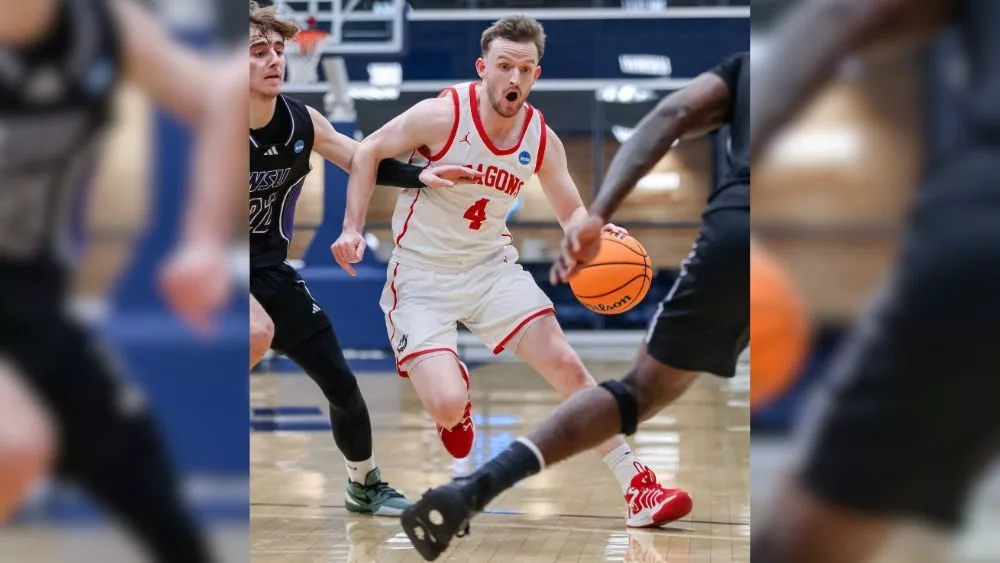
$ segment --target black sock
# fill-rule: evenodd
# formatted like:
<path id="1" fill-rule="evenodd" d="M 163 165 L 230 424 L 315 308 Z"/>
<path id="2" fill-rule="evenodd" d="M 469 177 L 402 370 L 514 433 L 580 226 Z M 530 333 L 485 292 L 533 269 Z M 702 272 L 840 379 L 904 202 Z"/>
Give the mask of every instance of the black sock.
<path id="1" fill-rule="evenodd" d="M 515 441 L 505 450 L 467 478 L 463 486 L 472 496 L 473 509 L 480 512 L 485 509 L 486 505 L 503 492 L 511 488 L 522 480 L 541 471 L 541 465 L 538 458 L 532 450 L 520 441 Z"/>

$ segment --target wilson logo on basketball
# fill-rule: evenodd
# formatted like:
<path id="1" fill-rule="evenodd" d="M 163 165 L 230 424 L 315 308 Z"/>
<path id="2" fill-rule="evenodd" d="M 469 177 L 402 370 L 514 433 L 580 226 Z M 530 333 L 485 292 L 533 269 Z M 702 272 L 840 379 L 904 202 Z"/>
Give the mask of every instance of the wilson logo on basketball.
<path id="1" fill-rule="evenodd" d="M 610 305 L 601 304 L 593 305 L 585 303 L 584 305 L 595 312 L 602 313 L 614 311 L 629 304 L 633 299 L 629 296 L 625 296 Z"/>
<path id="2" fill-rule="evenodd" d="M 474 168 L 479 172 L 484 172 L 483 177 L 477 179 L 475 184 L 482 185 L 502 191 L 506 194 L 516 197 L 523 186 L 524 182 L 516 176 L 508 171 L 492 165 L 485 167 L 481 164 L 475 165 L 470 164 L 466 167 Z"/>

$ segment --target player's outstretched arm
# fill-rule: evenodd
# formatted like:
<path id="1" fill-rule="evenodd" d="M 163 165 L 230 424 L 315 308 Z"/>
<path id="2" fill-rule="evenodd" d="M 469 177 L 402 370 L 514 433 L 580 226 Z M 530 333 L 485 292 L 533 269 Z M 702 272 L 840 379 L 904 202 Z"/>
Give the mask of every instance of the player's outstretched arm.
<path id="1" fill-rule="evenodd" d="M 649 113 L 640 121 L 632 135 L 616 152 L 605 176 L 596 198 L 590 207 L 590 213 L 607 223 L 636 184 L 663 158 L 677 140 L 716 129 L 722 125 L 729 112 L 731 104 L 731 93 L 726 81 L 714 72 L 707 72 L 700 75 L 683 88 L 667 96 Z M 734 57 L 721 66 L 725 69 L 739 62 Z M 726 70 L 738 74 L 739 68 Z"/>
<path id="2" fill-rule="evenodd" d="M 225 63 L 214 63 L 171 38 L 150 13 L 132 0 L 116 0 L 113 4 L 122 39 L 125 76 L 145 91 L 155 103 L 187 125 L 195 134 L 192 170 L 193 190 L 187 224 L 198 235 L 226 242 L 232 233 L 232 223 L 225 219 L 237 216 L 233 212 L 245 180 L 246 150 L 242 146 L 247 113 L 246 60 L 236 56 Z M 191 213 L 210 219 L 205 221 L 192 220 Z"/>
<path id="3" fill-rule="evenodd" d="M 558 220 L 564 231 L 568 230 L 574 225 L 586 218 L 587 212 L 575 183 L 568 170 L 568 163 L 564 145 L 561 140 L 550 127 L 546 126 L 545 135 L 546 139 L 545 150 L 542 163 L 537 173 L 538 178 L 546 197 L 556 214 Z"/>
<path id="4" fill-rule="evenodd" d="M 446 170 L 444 174 L 426 171 L 423 167 L 407 164 L 393 158 L 385 158 L 379 162 L 377 169 L 375 183 L 379 185 L 405 188 L 446 187 L 454 180 L 459 179 L 461 175 L 449 177 Z M 314 129 L 314 140 L 313 151 L 346 171 L 350 172 L 352 159 L 359 145 L 357 141 L 338 132 L 328 120 L 314 108 L 307 106 Z M 468 169 L 461 169 L 466 172 L 473 172 Z"/>
<path id="5" fill-rule="evenodd" d="M 764 154 L 776 131 L 800 109 L 829 79 L 837 66 L 847 55 L 876 41 L 897 39 L 917 35 L 922 36 L 935 29 L 950 16 L 954 6 L 951 0 L 811 0 L 794 7 L 786 17 L 774 27 L 768 49 L 771 54 L 754 66 L 751 83 L 751 161 Z"/>
<path id="6" fill-rule="evenodd" d="M 421 101 L 367 137 L 357 148 L 351 161 L 347 192 L 347 199 L 342 234 L 330 249 L 339 265 L 352 275 L 356 273 L 351 265 L 360 262 L 366 246 L 362 235 L 368 206 L 375 187 L 377 166 L 382 160 L 411 152 L 422 146 L 434 144 L 450 135 L 454 120 L 452 100 L 445 98 L 437 98 Z"/>
<path id="7" fill-rule="evenodd" d="M 120 29 L 125 77 L 144 90 L 152 100 L 191 128 L 195 134 L 191 177 L 193 186 L 185 214 L 181 245 L 169 262 L 162 278 L 164 293 L 176 312 L 198 328 L 208 329 L 209 315 L 224 304 L 228 296 L 231 278 L 224 253 L 233 229 L 238 199 L 245 183 L 248 157 L 244 143 L 247 110 L 246 63 L 243 57 L 235 58 L 227 65 L 214 65 L 170 37 L 147 11 L 131 0 L 116 0 L 110 4 Z"/>
<path id="8" fill-rule="evenodd" d="M 337 131 L 331 123 L 317 110 L 307 105 L 307 110 L 310 116 L 314 132 L 313 151 L 342 169 L 349 172 L 352 158 L 359 143 L 353 139 Z"/>

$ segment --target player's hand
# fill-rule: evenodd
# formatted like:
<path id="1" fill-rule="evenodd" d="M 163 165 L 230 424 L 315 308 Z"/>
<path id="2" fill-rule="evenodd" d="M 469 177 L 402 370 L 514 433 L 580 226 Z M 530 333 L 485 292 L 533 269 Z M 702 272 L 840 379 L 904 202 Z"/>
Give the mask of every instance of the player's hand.
<path id="1" fill-rule="evenodd" d="M 360 232 L 351 230 L 344 230 L 340 236 L 331 247 L 331 251 L 337 263 L 351 276 L 355 276 L 356 272 L 352 265 L 361 261 L 363 257 L 366 247 L 366 243 L 363 236 Z"/>
<path id="2" fill-rule="evenodd" d="M 205 242 L 188 242 L 179 247 L 167 261 L 161 270 L 159 276 L 159 285 L 161 293 L 173 311 L 201 334 L 210 335 L 214 329 L 213 316 L 227 303 L 230 297 L 232 274 L 224 245 Z"/>
<path id="3" fill-rule="evenodd" d="M 422 171 L 419 176 L 420 181 L 425 185 L 429 187 L 451 187 L 456 184 L 471 183 L 475 183 L 476 179 L 482 177 L 483 173 L 467 167 L 452 165 L 444 165 L 431 168 L 427 168 Z"/>
<path id="4" fill-rule="evenodd" d="M 605 230 L 604 220 L 594 215 L 588 215 L 585 219 L 571 226 L 567 229 L 561 244 L 559 252 L 550 271 L 550 283 L 554 285 L 560 282 L 566 283 L 575 273 L 578 269 L 594 259 L 600 250 L 601 233 Z"/>
<path id="5" fill-rule="evenodd" d="M 613 224 L 608 222 L 604 227 L 602 232 L 606 232 L 619 235 L 629 235 L 629 233 L 626 229 Z"/>

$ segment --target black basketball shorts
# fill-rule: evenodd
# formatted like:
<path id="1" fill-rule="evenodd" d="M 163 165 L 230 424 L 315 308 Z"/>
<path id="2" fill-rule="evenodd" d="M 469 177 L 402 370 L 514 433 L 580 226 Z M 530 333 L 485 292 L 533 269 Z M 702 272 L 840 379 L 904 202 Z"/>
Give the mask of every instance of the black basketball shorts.
<path id="1" fill-rule="evenodd" d="M 250 283 L 250 291 L 272 320 L 275 331 L 271 349 L 284 353 L 290 350 L 311 336 L 331 326 L 330 320 L 312 297 L 304 282 L 294 268 L 283 263 L 278 265 L 255 269 L 251 272 Z"/>
<path id="2" fill-rule="evenodd" d="M 668 294 L 663 300 L 649 326 L 646 339 L 646 348 L 649 355 L 660 362 L 677 369 L 706 372 L 728 378 L 734 377 L 738 357 L 749 343 L 749 259 L 750 213 L 749 206 L 728 206 L 720 203 L 708 207 L 702 217 L 702 225 L 692 250 L 682 263 L 679 275 Z M 735 195 L 741 191 L 735 187 L 729 192 Z"/>
<path id="3" fill-rule="evenodd" d="M 824 383 L 806 412 L 805 436 L 810 447 L 803 471 L 804 486 L 816 495 L 839 506 L 882 517 L 908 516 L 945 526 L 957 526 L 977 477 L 1000 450 L 1000 182 L 1000 149 L 977 148 L 950 161 L 930 176 L 912 211 L 897 266 L 884 289 L 839 352 Z"/>

